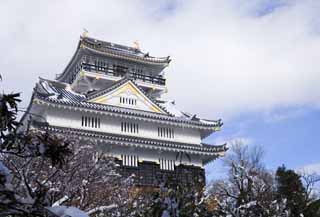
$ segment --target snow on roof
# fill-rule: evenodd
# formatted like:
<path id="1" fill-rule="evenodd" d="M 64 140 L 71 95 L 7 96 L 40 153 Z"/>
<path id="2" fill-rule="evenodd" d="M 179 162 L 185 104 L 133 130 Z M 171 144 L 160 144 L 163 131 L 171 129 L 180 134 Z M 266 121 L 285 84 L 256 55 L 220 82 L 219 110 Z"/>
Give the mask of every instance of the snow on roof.
<path id="1" fill-rule="evenodd" d="M 205 124 L 212 125 L 210 124 L 214 124 L 220 121 L 213 120 L 199 119 L 200 122 Z"/>
<path id="2" fill-rule="evenodd" d="M 49 94 L 48 98 L 54 99 L 58 99 L 61 101 L 72 101 L 72 99 L 82 100 L 86 98 L 85 95 L 79 94 L 73 91 L 70 86 L 69 84 L 52 81 L 40 78 L 39 84 L 40 84 L 45 91 Z M 61 97 L 65 95 L 70 96 L 68 97 Z"/>
<path id="3" fill-rule="evenodd" d="M 168 112 L 176 117 L 184 117 L 185 119 L 186 115 L 176 107 L 173 101 L 166 101 L 168 102 L 163 102 L 165 103 L 161 104 Z"/>
<path id="4" fill-rule="evenodd" d="M 189 120 L 196 119 L 202 123 L 205 124 L 210 125 L 220 123 L 220 120 L 212 120 L 202 119 L 195 116 L 197 115 L 193 115 L 183 111 L 179 110 L 176 106 L 174 102 L 175 101 L 166 101 L 162 103 L 159 104 L 164 107 L 168 112 L 176 117 L 185 119 Z"/>
<path id="5" fill-rule="evenodd" d="M 169 56 L 167 57 L 154 57 L 149 55 L 149 53 L 145 53 L 141 51 L 142 50 L 136 48 L 118 44 L 104 41 L 88 37 L 82 37 L 82 42 L 84 42 L 86 46 L 90 46 L 92 48 L 96 50 L 100 50 L 109 53 L 113 51 L 114 51 L 118 54 L 133 56 L 149 61 L 155 61 L 163 64 L 164 63 L 168 63 L 171 61 Z"/>
<path id="6" fill-rule="evenodd" d="M 110 110 L 120 112 L 129 112 L 123 108 L 117 106 L 107 105 L 92 103 L 87 101 L 88 99 L 86 95 L 75 93 L 70 87 L 70 85 L 62 82 L 48 80 L 39 78 L 40 80 L 35 89 L 37 97 L 54 102 L 73 105 L 74 106 L 79 106 L 92 109 Z M 146 115 L 149 117 L 155 117 L 159 119 L 166 118 L 166 120 L 175 121 L 182 123 L 194 124 L 198 126 L 205 127 L 210 127 L 221 126 L 222 124 L 220 120 L 207 120 L 198 118 L 196 115 L 189 114 L 178 109 L 173 101 L 154 100 L 154 103 L 163 109 L 167 114 L 155 114 L 159 116 L 155 116 L 152 112 L 143 111 L 139 111 L 139 114 L 134 110 L 129 110 L 135 114 L 141 115 Z M 151 102 L 153 100 L 150 98 Z M 141 112 L 146 112 L 142 114 Z"/>

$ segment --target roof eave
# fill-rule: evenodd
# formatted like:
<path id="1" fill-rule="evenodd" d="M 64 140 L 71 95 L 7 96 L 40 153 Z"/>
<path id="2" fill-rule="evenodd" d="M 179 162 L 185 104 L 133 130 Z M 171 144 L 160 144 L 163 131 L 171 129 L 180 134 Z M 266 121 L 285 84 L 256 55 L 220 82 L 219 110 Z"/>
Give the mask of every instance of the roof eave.
<path id="1" fill-rule="evenodd" d="M 201 146 L 199 146 L 196 144 L 189 144 L 165 141 L 158 140 L 154 140 L 147 141 L 148 139 L 129 136 L 124 137 L 120 135 L 111 134 L 93 131 L 61 127 L 46 125 L 41 126 L 33 125 L 35 129 L 46 130 L 51 131 L 54 133 L 67 133 L 70 135 L 75 135 L 78 137 L 91 138 L 95 140 L 104 141 L 109 141 L 118 145 L 130 146 L 134 146 L 142 148 L 154 149 L 158 149 L 169 150 L 179 152 L 181 151 L 203 156 L 208 157 L 212 156 L 215 158 L 221 156 L 221 150 L 207 150 Z"/>
<path id="2" fill-rule="evenodd" d="M 77 47 L 72 57 L 65 68 L 61 74 L 59 74 L 56 76 L 56 80 L 61 81 L 63 81 L 63 77 L 64 77 L 66 72 L 68 71 L 70 67 L 73 63 L 76 58 L 76 57 L 80 52 L 79 53 L 81 45 L 81 40 L 79 40 L 77 46 Z"/>
<path id="3" fill-rule="evenodd" d="M 149 55 L 141 52 L 140 49 L 136 48 L 109 42 L 104 41 L 89 37 L 82 37 L 84 36 L 80 37 L 80 41 L 81 41 L 83 46 L 96 50 L 98 52 L 109 53 L 104 51 L 99 50 L 99 48 L 95 47 L 96 43 L 99 44 L 100 42 L 100 46 L 103 44 L 108 44 L 109 48 L 108 46 L 103 48 L 107 50 L 108 50 L 110 54 L 115 53 L 117 53 L 125 57 L 130 57 L 134 59 L 134 61 L 138 60 L 139 59 L 144 61 L 147 63 L 165 64 L 169 64 L 171 61 L 170 56 L 164 57 L 155 57 L 145 56 L 143 57 L 131 54 L 126 54 L 122 53 L 119 51 L 113 50 L 109 47 L 113 47 L 114 46 L 123 49 L 125 49 L 131 52 L 133 51 L 137 51 L 144 55 Z"/>
<path id="4" fill-rule="evenodd" d="M 130 113 L 131 114 L 126 114 L 122 112 L 117 112 L 110 110 L 105 110 L 99 109 L 89 108 L 80 104 L 80 107 L 78 104 L 77 106 L 72 104 L 68 102 L 59 102 L 45 98 L 41 97 L 42 96 L 35 95 L 35 100 L 34 98 L 33 103 L 51 105 L 57 105 L 58 107 L 75 108 L 75 110 L 83 109 L 87 111 L 96 113 L 97 111 L 105 113 L 121 113 L 119 114 L 128 117 L 126 116 L 136 115 L 141 116 L 142 119 L 151 119 L 155 118 L 156 115 L 165 116 L 167 116 L 162 118 L 157 118 L 158 121 L 174 122 L 178 124 L 184 124 L 192 126 L 194 128 L 209 130 L 215 131 L 214 130 L 215 126 L 205 125 L 204 125 L 200 123 L 193 123 L 189 121 L 182 121 L 178 119 L 176 120 L 169 120 L 175 117 L 172 117 L 164 114 L 160 114 L 152 112 L 140 111 L 136 111 L 133 109 L 128 109 L 120 107 L 112 106 L 116 109 L 127 109 L 126 113 Z M 139 112 L 148 113 L 148 115 L 149 116 L 145 115 L 138 114 Z M 96 105 L 94 104 L 96 103 L 91 103 L 89 104 Z M 105 105 L 103 106 L 107 106 L 109 105 Z M 165 118 L 169 118 L 169 119 L 165 119 Z"/>
<path id="5" fill-rule="evenodd" d="M 129 60 L 130 61 L 137 62 L 143 64 L 154 65 L 163 67 L 163 68 L 168 66 L 168 64 L 172 61 L 169 59 L 165 61 L 153 61 L 142 58 L 137 57 L 133 56 L 125 55 L 119 53 L 107 52 L 99 50 L 95 48 L 90 47 L 82 43 L 80 46 L 80 49 L 86 49 L 97 54 L 108 56 L 113 58 Z"/>

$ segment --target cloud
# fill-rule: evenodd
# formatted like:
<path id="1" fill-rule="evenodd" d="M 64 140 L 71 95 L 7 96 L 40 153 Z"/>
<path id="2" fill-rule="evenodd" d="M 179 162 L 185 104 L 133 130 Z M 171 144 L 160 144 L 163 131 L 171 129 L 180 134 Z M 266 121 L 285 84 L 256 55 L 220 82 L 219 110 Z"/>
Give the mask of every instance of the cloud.
<path id="1" fill-rule="evenodd" d="M 240 144 L 243 145 L 253 145 L 255 141 L 253 138 L 249 137 L 242 137 L 236 135 L 236 134 L 231 135 L 233 134 L 227 136 L 229 137 L 227 138 L 223 136 L 216 136 L 212 138 L 208 138 L 208 143 L 210 144 L 221 145 L 226 143 L 228 146 L 229 147 Z"/>
<path id="2" fill-rule="evenodd" d="M 264 116 L 265 117 L 264 120 L 266 123 L 274 123 L 284 121 L 286 120 L 299 118 L 307 114 L 308 110 L 308 108 L 294 108 L 290 109 L 286 108 L 287 109 L 280 109 L 282 110 L 276 109 L 271 112 L 266 113 Z"/>
<path id="3" fill-rule="evenodd" d="M 4 0 L 0 4 L 0 19 L 2 56 L 0 63 L 4 82 L 0 84 L 5 89 L 22 91 L 26 102 L 38 77 L 53 78 L 64 69 L 73 54 L 82 29 L 87 28 L 91 36 L 105 40 L 129 45 L 135 40 L 139 40 L 143 49 L 156 56 L 171 55 L 173 62 L 166 70 L 169 91 L 168 98 L 175 98 L 178 105 L 188 111 L 198 113 L 209 118 L 230 117 L 246 112 L 272 111 L 279 107 L 302 106 L 315 106 L 320 100 L 319 72 L 320 66 L 320 54 L 319 19 L 317 13 L 320 9 L 320 4 L 316 1 L 274 1 L 269 6 L 265 0 L 243 1 L 228 0 L 224 1 L 152 1 L 98 1 L 31 1 L 25 2 Z"/>
<path id="4" fill-rule="evenodd" d="M 320 163 L 316 163 L 312 164 L 309 164 L 304 166 L 297 169 L 295 170 L 298 172 L 304 174 L 319 174 L 320 176 Z"/>

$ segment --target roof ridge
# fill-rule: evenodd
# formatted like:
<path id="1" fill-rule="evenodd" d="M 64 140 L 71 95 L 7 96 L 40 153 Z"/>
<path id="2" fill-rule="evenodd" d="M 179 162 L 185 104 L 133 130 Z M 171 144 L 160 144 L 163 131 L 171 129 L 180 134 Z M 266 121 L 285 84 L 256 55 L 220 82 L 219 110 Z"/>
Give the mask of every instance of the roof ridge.
<path id="1" fill-rule="evenodd" d="M 95 45 L 102 46 L 109 49 L 119 51 L 123 50 L 134 52 L 137 54 L 141 54 L 145 59 L 145 57 L 153 59 L 167 60 L 165 61 L 170 62 L 170 56 L 160 57 L 150 56 L 148 51 L 147 53 L 143 52 L 141 51 L 143 50 L 134 47 L 120 44 L 106 41 L 99 39 L 91 37 L 85 37 L 81 36 L 80 39 L 80 41 L 84 41 L 86 43 L 92 43 Z M 121 49 L 119 50 L 116 49 Z"/>
<path id="2" fill-rule="evenodd" d="M 92 99 L 100 96 L 120 86 L 126 82 L 127 80 L 128 82 L 128 77 L 123 77 L 125 78 L 122 78 L 114 83 L 110 86 L 103 89 L 98 90 L 90 93 L 86 95 L 87 100 L 91 100 Z"/>
<path id="3" fill-rule="evenodd" d="M 107 41 L 106 41 L 92 37 L 82 37 L 81 35 L 81 39 L 84 40 L 88 39 L 90 40 L 94 40 L 94 42 L 99 42 L 104 43 L 110 46 L 114 46 L 128 49 L 137 50 L 139 50 L 135 48 L 130 46 L 118 44 L 119 43 L 115 43 Z"/>
<path id="4" fill-rule="evenodd" d="M 39 76 L 39 81 L 42 82 L 40 81 L 45 81 L 52 85 L 52 84 L 56 85 L 60 85 L 66 88 L 67 87 L 70 85 L 67 83 L 55 80 L 51 80 L 49 79 L 43 78 Z"/>

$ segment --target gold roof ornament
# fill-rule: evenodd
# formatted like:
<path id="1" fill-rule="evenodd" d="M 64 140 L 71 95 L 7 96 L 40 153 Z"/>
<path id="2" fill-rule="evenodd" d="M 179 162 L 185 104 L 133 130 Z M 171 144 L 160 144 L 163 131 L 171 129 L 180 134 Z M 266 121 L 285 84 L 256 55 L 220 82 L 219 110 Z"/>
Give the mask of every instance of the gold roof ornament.
<path id="1" fill-rule="evenodd" d="M 133 42 L 133 48 L 138 49 L 136 50 L 140 50 L 140 46 L 138 41 L 137 40 Z"/>
<path id="2" fill-rule="evenodd" d="M 85 72 L 83 71 L 81 71 L 80 74 L 81 77 L 84 77 L 85 76 Z"/>
<path id="3" fill-rule="evenodd" d="M 83 28 L 84 32 L 83 30 L 82 36 L 83 38 L 88 37 L 88 33 L 89 33 L 87 29 Z"/>

